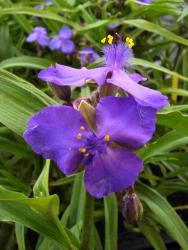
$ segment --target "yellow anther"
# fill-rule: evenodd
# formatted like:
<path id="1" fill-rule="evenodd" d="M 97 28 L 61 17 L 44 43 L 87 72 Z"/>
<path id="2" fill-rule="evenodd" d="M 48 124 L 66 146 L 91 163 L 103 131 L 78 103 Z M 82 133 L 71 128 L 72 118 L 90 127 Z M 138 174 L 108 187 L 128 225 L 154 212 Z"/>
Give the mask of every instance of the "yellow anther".
<path id="1" fill-rule="evenodd" d="M 110 46 L 113 42 L 113 36 L 109 35 L 107 36 L 108 40 L 108 44 L 110 44 Z"/>
<path id="2" fill-rule="evenodd" d="M 84 128 L 86 127 L 82 126 L 81 125 L 80 130 L 84 131 L 86 129 Z"/>
<path id="3" fill-rule="evenodd" d="M 129 48 L 132 48 L 135 44 L 132 38 L 128 37 L 126 38 L 126 42 Z"/>
<path id="4" fill-rule="evenodd" d="M 103 45 L 106 41 L 106 37 L 105 36 L 102 40 L 101 38 L 101 43 L 103 43 Z"/>
<path id="5" fill-rule="evenodd" d="M 86 153 L 86 148 L 79 148 L 79 152 L 84 153 Z"/>
<path id="6" fill-rule="evenodd" d="M 83 134 L 79 133 L 77 135 L 77 139 L 81 139 L 82 135 Z"/>
<path id="7" fill-rule="evenodd" d="M 103 38 L 101 41 L 101 43 L 104 43 L 102 44 L 106 43 L 107 40 L 107 43 L 111 45 L 113 42 L 113 38 L 115 38 L 111 35 L 107 35 L 109 36 Z"/>
<path id="8" fill-rule="evenodd" d="M 109 135 L 105 135 L 104 140 L 106 141 L 110 141 L 110 136 Z"/>
<path id="9" fill-rule="evenodd" d="M 85 157 L 89 156 L 89 153 L 85 153 L 84 155 Z"/>

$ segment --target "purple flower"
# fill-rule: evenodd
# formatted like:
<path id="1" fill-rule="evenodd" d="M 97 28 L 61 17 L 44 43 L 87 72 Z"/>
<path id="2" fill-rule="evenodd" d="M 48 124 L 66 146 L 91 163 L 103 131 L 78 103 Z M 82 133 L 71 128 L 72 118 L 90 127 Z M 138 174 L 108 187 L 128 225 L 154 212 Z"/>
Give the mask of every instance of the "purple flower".
<path id="1" fill-rule="evenodd" d="M 129 187 L 134 184 L 143 166 L 142 161 L 132 150 L 142 147 L 151 138 L 155 130 L 156 114 L 156 110 L 149 107 L 143 107 L 136 102 L 133 97 L 115 97 L 109 96 L 101 99 L 96 108 L 96 131 L 91 131 L 81 113 L 69 106 L 52 106 L 44 108 L 42 111 L 34 115 L 28 122 L 28 128 L 24 134 L 24 138 L 31 147 L 35 153 L 41 155 L 45 158 L 50 159 L 56 162 L 62 172 L 66 175 L 70 175 L 76 172 L 80 164 L 86 165 L 84 177 L 85 185 L 88 192 L 97 198 L 103 197 L 112 193 L 121 191 Z"/>
<path id="2" fill-rule="evenodd" d="M 110 24 L 109 26 L 108 24 L 108 29 L 111 30 L 117 29 L 120 25 L 121 24 Z"/>
<path id="3" fill-rule="evenodd" d="M 149 4 L 152 3 L 153 0 L 139 0 L 139 2 L 145 3 Z"/>
<path id="4" fill-rule="evenodd" d="M 39 4 L 34 6 L 34 8 L 39 9 L 43 9 L 45 5 L 49 5 L 51 2 L 51 0 L 45 0 L 43 4 Z"/>
<path id="5" fill-rule="evenodd" d="M 66 54 L 70 54 L 74 52 L 75 46 L 72 40 L 71 39 L 73 34 L 72 33 L 71 29 L 67 26 L 63 26 L 59 32 L 58 35 L 53 38 L 50 43 L 49 46 L 51 50 L 59 50 Z"/>
<path id="6" fill-rule="evenodd" d="M 88 64 L 93 62 L 99 58 L 99 55 L 90 47 L 88 47 L 83 50 L 79 51 L 80 61 L 81 65 L 84 66 Z"/>
<path id="7" fill-rule="evenodd" d="M 47 46 L 49 43 L 49 39 L 46 29 L 43 27 L 35 27 L 32 32 L 26 39 L 26 41 L 30 43 L 32 42 L 36 42 L 40 44 L 42 46 Z"/>
<path id="8" fill-rule="evenodd" d="M 72 86 L 70 85 L 79 86 L 83 86 L 87 80 L 91 79 L 95 81 L 99 86 L 105 83 L 111 83 L 117 86 L 133 96 L 138 103 L 144 106 L 148 106 L 152 107 L 156 109 L 160 109 L 167 105 L 168 101 L 167 97 L 163 95 L 158 91 L 150 89 L 139 84 L 140 81 L 143 81 L 147 79 L 136 73 L 132 74 L 124 71 L 124 67 L 129 66 L 129 60 L 133 55 L 132 49 L 128 48 L 134 44 L 130 37 L 128 41 L 128 46 L 122 41 L 116 41 L 112 36 L 108 36 L 108 42 L 111 43 L 113 39 L 116 42 L 105 46 L 103 50 L 106 62 L 106 66 L 93 69 L 86 69 L 85 67 L 78 69 L 57 64 L 56 63 L 56 67 L 49 67 L 41 71 L 38 76 L 40 79 L 59 85 Z M 102 41 L 106 41 L 103 38 Z"/>

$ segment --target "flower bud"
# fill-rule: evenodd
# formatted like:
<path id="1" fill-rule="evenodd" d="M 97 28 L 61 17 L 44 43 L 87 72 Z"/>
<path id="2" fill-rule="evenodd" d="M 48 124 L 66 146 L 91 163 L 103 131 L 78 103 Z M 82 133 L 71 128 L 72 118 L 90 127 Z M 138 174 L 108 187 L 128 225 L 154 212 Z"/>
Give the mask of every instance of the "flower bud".
<path id="1" fill-rule="evenodd" d="M 94 107 L 88 103 L 86 101 L 82 100 L 79 105 L 78 109 L 84 117 L 88 124 L 91 129 L 95 130 L 96 128 L 96 112 Z"/>
<path id="2" fill-rule="evenodd" d="M 68 86 L 59 86 L 55 84 L 48 83 L 48 85 L 50 89 L 53 93 L 56 96 L 60 99 L 62 100 L 69 101 L 70 101 L 71 93 L 70 87 Z"/>
<path id="3" fill-rule="evenodd" d="M 122 209 L 122 213 L 124 217 L 128 222 L 133 224 L 139 221 L 141 218 L 143 214 L 143 208 L 142 204 L 140 200 L 134 191 L 131 189 L 130 191 L 129 189 L 123 198 Z"/>

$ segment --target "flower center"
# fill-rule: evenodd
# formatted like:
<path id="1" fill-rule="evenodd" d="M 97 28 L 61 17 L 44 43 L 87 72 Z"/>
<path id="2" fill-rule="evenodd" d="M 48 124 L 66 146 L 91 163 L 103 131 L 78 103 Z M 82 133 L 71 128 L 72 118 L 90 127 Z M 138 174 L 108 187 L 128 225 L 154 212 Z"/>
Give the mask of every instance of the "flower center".
<path id="1" fill-rule="evenodd" d="M 114 70 L 119 69 L 123 69 L 127 64 L 128 66 L 128 61 L 133 55 L 132 49 L 130 49 L 134 46 L 134 42 L 133 39 L 129 37 L 123 38 L 118 35 L 114 36 L 108 35 L 108 36 L 102 39 L 101 42 L 106 44 L 107 45 L 103 48 L 103 52 L 106 60 L 106 65 Z"/>
<path id="2" fill-rule="evenodd" d="M 90 136 L 80 133 L 77 134 L 77 139 L 80 140 L 82 140 L 83 144 L 83 147 L 81 148 L 79 148 L 79 152 L 83 153 L 85 157 L 86 156 L 93 156 L 97 153 L 101 153 L 105 152 L 107 148 L 107 144 L 110 140 L 110 136 L 108 134 L 103 137 L 99 137 L 94 133 L 88 135 Z"/>

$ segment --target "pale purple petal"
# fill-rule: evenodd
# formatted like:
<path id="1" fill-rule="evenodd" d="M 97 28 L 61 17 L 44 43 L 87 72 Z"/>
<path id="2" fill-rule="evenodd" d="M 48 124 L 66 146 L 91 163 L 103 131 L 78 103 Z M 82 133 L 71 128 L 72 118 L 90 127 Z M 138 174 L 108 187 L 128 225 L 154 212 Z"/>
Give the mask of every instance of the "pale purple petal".
<path id="1" fill-rule="evenodd" d="M 80 69 L 77 69 L 70 67 L 57 64 L 56 63 L 56 67 L 49 67 L 41 71 L 40 71 L 38 75 L 39 79 L 49 82 L 62 86 L 82 86 L 85 84 L 86 80 L 90 79 L 95 80 L 98 85 L 102 85 L 105 82 L 107 74 L 110 70 L 109 68 L 105 67 L 98 68 L 94 69 L 87 69 L 84 67 Z"/>
<path id="2" fill-rule="evenodd" d="M 132 49 L 128 48 L 123 42 L 121 42 L 117 44 L 108 45 L 103 48 L 103 52 L 106 60 L 106 64 L 108 67 L 112 67 L 114 69 L 118 69 L 116 68 L 123 69 L 128 63 L 129 65 L 129 60 L 132 56 L 133 58 L 133 53 Z"/>
<path id="3" fill-rule="evenodd" d="M 66 54 L 72 54 L 75 49 L 75 46 L 73 41 L 66 39 L 67 40 L 63 40 L 61 46 L 61 51 Z"/>
<path id="4" fill-rule="evenodd" d="M 61 47 L 61 43 L 62 43 L 60 38 L 57 36 L 55 36 L 50 42 L 49 46 L 51 50 L 59 50 Z"/>
<path id="5" fill-rule="evenodd" d="M 111 83 L 121 88 L 130 94 L 136 99 L 138 103 L 144 106 L 149 106 L 156 109 L 160 109 L 164 107 L 168 104 L 168 98 L 160 93 L 159 91 L 148 88 L 141 85 L 136 82 L 126 73 L 121 70 L 115 70 L 117 71 L 113 71 L 113 74 L 111 78 L 106 81 L 110 83 Z"/>
<path id="6" fill-rule="evenodd" d="M 30 34 L 26 39 L 26 41 L 30 43 L 31 42 L 32 42 L 36 41 L 37 37 L 37 33 L 34 33 L 34 32 Z"/>
<path id="7" fill-rule="evenodd" d="M 70 107 L 66 106 L 53 106 L 42 109 L 42 111 L 36 114 L 29 120 L 28 124 L 28 128 L 24 134 L 24 138 L 31 147 L 34 152 L 40 155 L 44 158 L 49 159 L 55 161 L 63 173 L 67 175 L 72 174 L 76 170 L 80 163 L 83 157 L 83 154 L 79 152 L 79 148 L 83 146 L 83 142 L 77 139 L 77 135 L 80 131 L 80 126 L 84 126 L 88 131 L 88 127 L 84 119 L 79 112 Z"/>
<path id="8" fill-rule="evenodd" d="M 139 105 L 134 99 L 133 97 L 117 97 L 109 96 L 101 99 L 97 106 L 96 111 L 96 121 L 98 133 L 98 137 L 108 135 L 110 136 L 110 141 L 114 141 L 118 144 L 126 146 L 128 148 L 138 148 L 142 146 L 150 140 L 155 131 L 156 115 L 156 110 L 152 108 Z"/>
<path id="9" fill-rule="evenodd" d="M 137 83 L 141 82 L 142 81 L 146 81 L 147 79 L 148 78 L 144 77 L 141 75 L 137 73 L 127 73 L 127 74 L 131 79 Z"/>
<path id="10" fill-rule="evenodd" d="M 99 55 L 90 47 L 88 47 L 84 49 L 80 51 L 79 50 L 80 61 L 82 66 L 86 65 L 98 59 L 99 57 Z"/>
<path id="11" fill-rule="evenodd" d="M 71 29 L 67 26 L 63 26 L 60 31 L 59 30 L 58 36 L 63 39 L 70 39 L 71 38 L 73 34 Z"/>
<path id="12" fill-rule="evenodd" d="M 98 154 L 96 155 L 86 169 L 84 179 L 86 188 L 89 193 L 97 198 L 101 198 L 114 192 L 120 192 L 134 184 L 142 168 L 142 163 L 141 159 L 137 157 L 134 153 L 118 148 L 108 148 L 106 153 Z"/>

